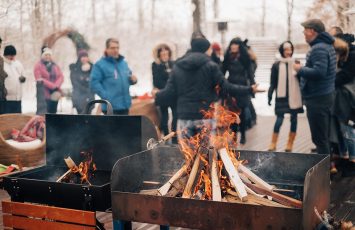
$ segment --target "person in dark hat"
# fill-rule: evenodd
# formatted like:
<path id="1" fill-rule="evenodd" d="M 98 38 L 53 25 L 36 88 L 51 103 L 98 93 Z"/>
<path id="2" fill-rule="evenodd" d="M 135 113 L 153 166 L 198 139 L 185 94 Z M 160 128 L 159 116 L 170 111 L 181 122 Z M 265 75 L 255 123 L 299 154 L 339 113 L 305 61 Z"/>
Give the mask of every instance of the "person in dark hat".
<path id="1" fill-rule="evenodd" d="M 16 59 L 17 52 L 15 47 L 11 45 L 7 45 L 4 50 L 4 69 L 9 76 L 5 79 L 5 87 L 7 88 L 7 92 L 5 106 L 5 113 L 21 113 L 22 111 L 21 107 L 22 95 L 22 86 L 26 79 L 24 76 L 24 70 L 23 66 L 20 61 Z"/>
<path id="2" fill-rule="evenodd" d="M 8 75 L 7 74 L 4 70 L 4 60 L 0 55 L 0 114 L 3 114 L 5 111 L 5 104 L 7 91 L 5 87 L 5 79 L 6 79 Z M 0 47 L 1 49 L 2 40 L 0 37 Z"/>
<path id="3" fill-rule="evenodd" d="M 80 50 L 77 55 L 78 56 L 77 61 L 69 66 L 70 72 L 70 77 L 73 88 L 72 98 L 73 106 L 76 110 L 78 114 L 83 113 L 86 105 L 89 101 L 94 100 L 94 93 L 90 89 L 89 80 L 90 82 L 90 74 L 92 69 L 92 65 L 93 65 L 90 61 L 87 50 Z"/>
<path id="4" fill-rule="evenodd" d="M 334 99 L 336 68 L 336 53 L 334 47 L 333 48 L 334 39 L 329 33 L 325 32 L 325 27 L 322 21 L 318 19 L 310 19 L 301 24 L 304 28 L 304 34 L 306 42 L 311 46 L 311 48 L 307 55 L 305 67 L 298 63 L 293 64 L 294 68 L 300 80 L 300 86 L 303 100 L 307 109 L 307 116 L 311 132 L 312 140 L 315 145 L 319 154 L 330 154 L 329 134 L 330 130 L 331 109 Z"/>
<path id="5" fill-rule="evenodd" d="M 179 134 L 179 139 L 193 136 L 199 132 L 199 128 L 203 125 L 214 125 L 215 121 L 211 119 L 203 119 L 203 115 L 201 111 L 207 111 L 212 103 L 217 101 L 221 95 L 230 94 L 234 96 L 241 95 L 249 95 L 253 93 L 260 92 L 256 85 L 246 86 L 242 86 L 230 84 L 225 78 L 218 65 L 211 60 L 212 49 L 209 41 L 202 37 L 191 39 L 191 49 L 182 57 L 176 61 L 169 79 L 165 88 L 155 93 L 155 101 L 157 105 L 168 105 L 177 102 L 177 115 L 178 119 L 177 126 L 177 130 Z M 221 90 L 219 95 L 215 89 L 219 86 Z"/>
<path id="6" fill-rule="evenodd" d="M 225 75 L 228 71 L 228 81 L 233 84 L 243 86 L 250 86 L 255 84 L 255 80 L 254 71 L 250 55 L 249 55 L 247 46 L 241 38 L 237 37 L 231 40 L 225 55 L 223 62 L 223 66 L 222 70 Z M 241 121 L 239 125 L 235 124 L 232 127 L 232 129 L 236 134 L 238 130 L 241 134 L 240 141 L 241 145 L 246 143 L 246 135 L 247 125 L 251 119 L 251 110 L 250 112 L 251 96 L 253 95 L 248 94 L 236 97 L 230 97 L 226 100 L 229 107 L 232 111 L 240 112 Z"/>

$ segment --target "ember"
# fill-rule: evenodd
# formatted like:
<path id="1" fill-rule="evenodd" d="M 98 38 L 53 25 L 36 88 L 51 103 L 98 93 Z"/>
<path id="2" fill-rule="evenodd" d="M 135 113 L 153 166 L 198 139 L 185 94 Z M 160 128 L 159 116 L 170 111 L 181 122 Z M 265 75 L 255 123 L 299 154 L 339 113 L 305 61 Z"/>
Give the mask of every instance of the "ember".
<path id="1" fill-rule="evenodd" d="M 184 166 L 163 186 L 155 194 L 163 196 L 172 196 L 205 200 L 210 200 L 253 204 L 280 207 L 285 207 L 302 208 L 302 202 L 274 191 L 278 190 L 263 180 L 246 167 L 243 161 L 239 159 L 239 154 L 235 150 L 237 145 L 236 140 L 236 134 L 232 132 L 230 128 L 231 124 L 240 122 L 238 114 L 228 110 L 219 105 L 212 105 L 209 111 L 203 112 L 205 119 L 215 119 L 217 127 L 215 131 L 210 127 L 201 127 L 201 132 L 194 136 L 180 141 L 180 150 L 184 154 L 185 162 Z"/>
<path id="2" fill-rule="evenodd" d="M 71 157 L 69 161 L 73 162 L 68 164 L 68 159 L 65 159 L 69 169 L 67 173 L 65 174 L 63 178 L 59 178 L 58 180 L 63 182 L 70 183 L 78 183 L 91 185 L 89 179 L 94 176 L 94 173 L 97 169 L 92 157 L 93 153 L 90 151 L 87 152 L 83 151 L 80 154 L 82 160 L 78 166 L 71 160 Z M 80 183 L 78 177 L 80 174 Z"/>

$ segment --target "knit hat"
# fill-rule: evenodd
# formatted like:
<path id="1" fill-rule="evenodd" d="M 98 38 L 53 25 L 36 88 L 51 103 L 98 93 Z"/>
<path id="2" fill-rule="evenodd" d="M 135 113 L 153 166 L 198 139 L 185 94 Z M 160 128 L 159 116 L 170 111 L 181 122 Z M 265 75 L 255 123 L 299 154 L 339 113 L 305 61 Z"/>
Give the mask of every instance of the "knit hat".
<path id="1" fill-rule="evenodd" d="M 47 47 L 43 49 L 42 57 L 43 57 L 48 54 L 49 55 L 53 56 L 52 55 L 52 50 L 49 48 Z"/>
<path id="2" fill-rule="evenodd" d="M 16 54 L 16 50 L 14 46 L 12 45 L 7 45 L 4 50 L 4 56 L 15 56 Z"/>
<path id="3" fill-rule="evenodd" d="M 78 55 L 78 59 L 80 59 L 82 57 L 88 57 L 88 52 L 85 50 L 83 49 L 79 51 L 77 55 Z"/>
<path id="4" fill-rule="evenodd" d="M 221 50 L 221 46 L 216 42 L 212 43 L 212 49 L 215 51 L 220 51 Z"/>
<path id="5" fill-rule="evenodd" d="M 207 39 L 203 38 L 196 38 L 191 40 L 191 51 L 194 52 L 198 52 L 205 53 L 209 48 L 211 46 L 209 41 Z"/>

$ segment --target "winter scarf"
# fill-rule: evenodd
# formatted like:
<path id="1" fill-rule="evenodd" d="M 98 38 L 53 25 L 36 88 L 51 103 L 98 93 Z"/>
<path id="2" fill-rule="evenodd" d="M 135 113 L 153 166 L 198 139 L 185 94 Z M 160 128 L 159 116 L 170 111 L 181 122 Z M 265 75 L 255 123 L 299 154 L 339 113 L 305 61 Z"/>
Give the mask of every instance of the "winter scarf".
<path id="1" fill-rule="evenodd" d="M 277 97 L 279 98 L 283 98 L 287 96 L 287 90 L 289 95 L 288 100 L 290 109 L 296 109 L 302 107 L 302 101 L 299 83 L 298 79 L 295 76 L 296 73 L 294 72 L 293 67 L 294 60 L 290 58 L 282 58 L 280 61 L 278 78 Z M 287 84 L 287 78 L 288 80 L 288 90 L 287 88 L 286 90 Z"/>

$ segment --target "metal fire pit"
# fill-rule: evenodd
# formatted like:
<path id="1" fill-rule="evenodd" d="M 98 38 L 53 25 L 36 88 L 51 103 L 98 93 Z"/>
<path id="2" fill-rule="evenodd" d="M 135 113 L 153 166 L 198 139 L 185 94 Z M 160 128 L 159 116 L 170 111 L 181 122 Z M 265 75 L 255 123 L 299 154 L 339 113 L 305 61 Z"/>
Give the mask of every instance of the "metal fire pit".
<path id="1" fill-rule="evenodd" d="M 116 161 L 121 158 L 141 151 L 146 148 L 146 144 L 149 138 L 157 138 L 156 130 L 152 123 L 145 117 L 141 116 L 103 116 L 81 115 L 46 115 L 46 137 L 47 141 L 46 150 L 46 165 L 42 167 L 13 175 L 4 178 L 4 187 L 11 197 L 11 201 L 26 202 L 31 202 L 52 205 L 66 208 L 87 210 L 104 211 L 111 207 L 110 184 L 111 169 Z M 64 158 L 70 156 L 78 165 L 81 161 L 80 156 L 81 151 L 93 151 L 93 160 L 98 168 L 90 180 L 92 186 L 79 184 L 57 183 L 56 180 L 69 169 L 65 166 Z"/>
<path id="2" fill-rule="evenodd" d="M 317 219 L 314 213 L 315 206 L 319 211 L 326 210 L 329 204 L 330 195 L 329 182 L 329 156 L 323 155 L 290 153 L 241 151 L 241 159 L 245 159 L 249 162 L 247 166 L 254 172 L 267 182 L 281 188 L 291 189 L 297 191 L 292 194 L 286 194 L 303 200 L 303 209 L 271 207 L 232 203 L 157 196 L 138 194 L 141 189 L 153 189 L 143 181 L 155 181 L 161 183 L 154 188 L 162 186 L 183 165 L 183 158 L 178 148 L 170 147 L 160 147 L 155 149 L 141 152 L 118 160 L 113 168 L 111 178 L 111 187 L 113 220 L 130 221 L 198 229 L 313 229 L 316 225 Z"/>

